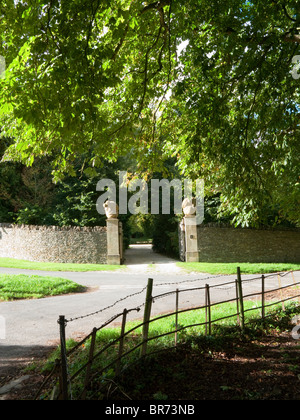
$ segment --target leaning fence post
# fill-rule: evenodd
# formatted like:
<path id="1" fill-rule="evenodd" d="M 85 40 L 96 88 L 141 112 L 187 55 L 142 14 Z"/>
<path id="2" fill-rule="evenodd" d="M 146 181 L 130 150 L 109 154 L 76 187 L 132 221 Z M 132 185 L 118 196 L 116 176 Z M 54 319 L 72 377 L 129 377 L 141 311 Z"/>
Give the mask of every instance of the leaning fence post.
<path id="1" fill-rule="evenodd" d="M 119 346 L 118 358 L 116 368 L 116 374 L 117 376 L 120 372 L 120 364 L 123 352 L 124 344 L 124 336 L 126 324 L 127 315 L 128 311 L 127 309 L 124 309 L 123 314 L 121 330 Z"/>
<path id="2" fill-rule="evenodd" d="M 281 281 L 280 274 L 277 273 L 278 282 L 280 293 L 281 298 L 282 306 L 283 311 L 285 311 L 285 305 L 283 297 L 282 286 Z"/>
<path id="3" fill-rule="evenodd" d="M 237 314 L 237 323 L 240 327 L 241 325 L 240 317 L 239 302 L 239 298 L 238 283 L 237 278 L 235 281 L 236 295 Z"/>
<path id="4" fill-rule="evenodd" d="M 237 267 L 237 279 L 239 295 L 240 314 L 241 318 L 241 326 L 242 332 L 244 332 L 245 326 L 244 306 L 243 298 L 242 281 L 241 276 L 240 267 Z"/>
<path id="5" fill-rule="evenodd" d="M 177 346 L 178 334 L 178 319 L 179 301 L 179 290 L 177 287 L 176 292 L 176 301 L 175 318 L 175 347 Z"/>
<path id="6" fill-rule="evenodd" d="M 262 318 L 264 321 L 265 317 L 265 277 L 266 276 L 262 275 Z"/>
<path id="7" fill-rule="evenodd" d="M 142 335 L 143 343 L 141 349 L 141 356 L 143 356 L 146 354 L 149 326 L 149 322 L 151 313 L 152 301 L 153 280 L 153 279 L 149 278 L 148 280 L 146 296 L 144 313 L 143 326 L 143 330 Z"/>
<path id="8" fill-rule="evenodd" d="M 292 269 L 291 272 L 291 273 L 294 285 L 296 285 L 296 280 L 295 282 L 294 273 Z"/>
<path id="9" fill-rule="evenodd" d="M 206 320 L 205 327 L 205 333 L 207 336 L 207 322 L 209 326 L 209 335 L 211 335 L 211 315 L 210 296 L 210 291 L 209 286 L 207 283 L 205 287 L 206 288 L 205 301 L 205 311 L 206 315 L 205 316 Z"/>
<path id="10" fill-rule="evenodd" d="M 67 365 L 66 346 L 66 342 L 65 329 L 66 323 L 65 316 L 61 315 L 59 318 L 58 322 L 60 326 L 60 335 L 61 357 L 61 369 L 60 384 L 60 388 L 62 399 L 63 400 L 68 400 L 68 380 Z"/>

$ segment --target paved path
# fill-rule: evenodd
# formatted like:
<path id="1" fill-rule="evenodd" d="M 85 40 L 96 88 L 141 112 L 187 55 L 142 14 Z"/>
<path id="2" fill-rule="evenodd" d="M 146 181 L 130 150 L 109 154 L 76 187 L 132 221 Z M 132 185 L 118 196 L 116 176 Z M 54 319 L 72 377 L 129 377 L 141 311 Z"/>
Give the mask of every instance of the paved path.
<path id="1" fill-rule="evenodd" d="M 158 253 L 153 252 L 152 245 L 144 244 L 138 245 L 130 245 L 130 247 L 125 254 L 125 265 L 128 267 L 128 271 L 135 273 L 151 273 L 156 274 L 161 273 L 168 274 L 182 274 L 183 270 L 176 266 L 177 260 L 167 257 Z"/>
<path id="2" fill-rule="evenodd" d="M 56 276 L 70 279 L 89 288 L 87 293 L 61 296 L 34 300 L 24 300 L 0 303 L 0 317 L 5 320 L 6 332 L 6 337 L 0 341 L 0 370 L 11 365 L 22 356 L 25 360 L 31 357 L 32 352 L 45 349 L 58 343 L 59 331 L 57 322 L 59 315 L 65 315 L 67 319 L 80 318 L 67 324 L 67 338 L 77 338 L 87 335 L 94 327 L 98 327 L 116 314 L 122 312 L 124 308 L 130 309 L 142 304 L 145 298 L 145 288 L 149 277 L 154 279 L 153 296 L 177 289 L 183 289 L 201 287 L 207 283 L 211 285 L 219 285 L 212 293 L 212 300 L 229 299 L 235 291 L 233 287 L 223 284 L 235 279 L 235 276 L 215 276 L 199 273 L 186 273 L 176 267 L 176 261 L 153 253 L 149 246 L 141 247 L 132 247 L 126 254 L 127 270 L 116 272 L 47 272 L 1 268 L 0 272 L 34 274 Z M 192 291 L 180 294 L 180 308 L 204 305 L 204 291 Z M 153 315 L 173 310 L 175 306 L 175 295 L 155 300 L 153 307 Z M 245 290 L 252 292 L 260 290 L 260 279 L 245 284 Z M 268 279 L 267 288 L 278 286 L 277 276 Z M 142 313 L 131 312 L 131 318 L 141 318 Z M 281 282 L 292 282 L 291 276 L 286 276 Z M 113 306 L 92 316 L 85 316 L 111 306 Z M 300 282 L 300 272 L 296 272 L 296 279 Z M 254 276 L 242 276 L 246 279 Z"/>

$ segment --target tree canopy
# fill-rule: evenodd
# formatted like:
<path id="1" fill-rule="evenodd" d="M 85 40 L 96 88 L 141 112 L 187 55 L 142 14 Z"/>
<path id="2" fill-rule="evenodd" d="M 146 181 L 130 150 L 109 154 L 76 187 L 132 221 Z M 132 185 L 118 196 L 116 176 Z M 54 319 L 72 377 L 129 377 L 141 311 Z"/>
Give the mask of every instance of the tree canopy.
<path id="1" fill-rule="evenodd" d="M 272 214 L 275 224 L 283 218 L 299 225 L 299 93 L 300 83 L 296 61 L 299 54 L 300 6 L 297 0 L 242 0 L 164 0 L 153 2 L 129 0 L 3 0 L 0 6 L 0 55 L 6 58 L 6 77 L 0 79 L 0 125 L 4 136 L 13 138 L 14 142 L 6 151 L 4 159 L 12 159 L 30 165 L 36 157 L 51 156 L 56 180 L 64 173 L 74 174 L 74 161 L 88 151 L 85 166 L 86 175 L 94 175 L 93 168 L 131 152 L 147 174 L 163 170 L 165 158 L 175 157 L 183 176 L 194 178 L 204 177 L 207 195 L 220 194 L 222 212 L 235 216 L 235 222 L 244 225 L 267 223 Z"/>

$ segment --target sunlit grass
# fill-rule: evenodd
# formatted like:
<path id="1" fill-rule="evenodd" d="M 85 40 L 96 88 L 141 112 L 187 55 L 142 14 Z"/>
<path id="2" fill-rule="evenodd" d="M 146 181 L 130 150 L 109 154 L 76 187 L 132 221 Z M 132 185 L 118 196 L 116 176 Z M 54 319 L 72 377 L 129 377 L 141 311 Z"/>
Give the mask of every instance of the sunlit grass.
<path id="1" fill-rule="evenodd" d="M 116 265 L 100 264 L 76 264 L 66 263 L 34 262 L 26 260 L 21 260 L 10 258 L 0 258 L 0 267 L 7 268 L 27 269 L 31 270 L 46 271 L 55 271 L 76 272 L 99 271 L 110 271 L 121 270 L 125 268 L 125 266 Z"/>
<path id="2" fill-rule="evenodd" d="M 275 272 L 294 271 L 300 270 L 300 264 L 288 263 L 225 263 L 221 263 L 187 262 L 178 262 L 177 266 L 186 270 L 190 272 L 200 272 L 212 274 L 236 274 L 237 271 L 237 267 L 240 267 L 242 274 L 262 274 Z"/>
<path id="3" fill-rule="evenodd" d="M 66 279 L 55 277 L 40 276 L 32 275 L 34 276 L 22 275 L 0 274 L 0 300 L 9 300 L 42 298 L 48 296 L 54 296 L 64 294 L 79 292 L 83 291 L 84 288 L 76 283 Z"/>

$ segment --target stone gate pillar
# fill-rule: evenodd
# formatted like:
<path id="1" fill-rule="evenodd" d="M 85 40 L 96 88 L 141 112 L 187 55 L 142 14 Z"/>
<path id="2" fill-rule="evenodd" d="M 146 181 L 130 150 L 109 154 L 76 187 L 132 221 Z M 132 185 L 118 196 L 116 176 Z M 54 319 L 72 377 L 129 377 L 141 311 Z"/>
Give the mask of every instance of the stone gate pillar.
<path id="1" fill-rule="evenodd" d="M 199 262 L 198 239 L 198 233 L 196 221 L 196 217 L 197 216 L 193 215 L 188 217 L 184 217 L 185 231 L 185 261 L 188 262 Z"/>
<path id="2" fill-rule="evenodd" d="M 185 239 L 185 262 L 199 262 L 198 239 L 198 233 L 196 217 L 196 203 L 194 199 L 185 198 L 182 204 L 182 208 L 185 216 L 183 220 L 184 221 Z"/>
<path id="3" fill-rule="evenodd" d="M 107 223 L 107 264 L 112 265 L 120 265 L 122 262 L 122 251 L 123 247 L 122 234 L 119 233 L 122 231 L 122 225 L 119 221 L 118 217 L 118 213 L 119 209 L 116 203 L 112 201 L 107 201 L 104 203 L 104 207 L 107 218 L 106 225 Z"/>
<path id="4" fill-rule="evenodd" d="M 107 226 L 107 264 L 112 265 L 120 265 L 121 263 L 120 243 L 119 226 L 119 220 L 115 218 L 111 218 L 106 220 Z"/>

